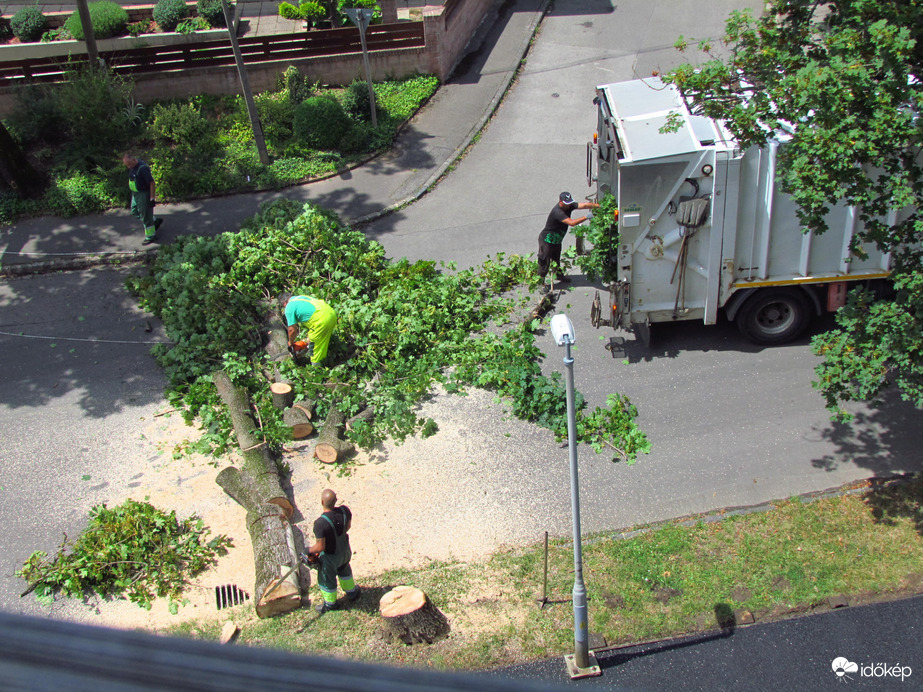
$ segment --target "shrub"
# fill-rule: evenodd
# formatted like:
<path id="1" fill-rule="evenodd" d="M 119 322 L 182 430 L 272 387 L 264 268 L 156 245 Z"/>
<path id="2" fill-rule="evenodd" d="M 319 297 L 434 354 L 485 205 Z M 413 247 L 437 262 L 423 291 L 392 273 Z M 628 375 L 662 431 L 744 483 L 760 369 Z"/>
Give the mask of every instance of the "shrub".
<path id="1" fill-rule="evenodd" d="M 288 2 L 284 2 L 279 5 L 279 15 L 283 18 L 291 20 L 303 20 L 312 23 L 317 20 L 325 17 L 326 11 L 324 7 L 317 2 L 311 1 L 301 3 L 298 7 Z"/>
<path id="2" fill-rule="evenodd" d="M 214 127 L 207 118 L 203 117 L 199 107 L 190 103 L 175 102 L 167 104 L 156 104 L 152 110 L 152 120 L 151 129 L 156 136 L 176 146 L 177 150 L 188 151 L 195 149 L 208 149 L 208 144 L 214 141 Z"/>
<path id="3" fill-rule="evenodd" d="M 126 30 L 128 22 L 128 13 L 120 5 L 110 0 L 100 0 L 89 4 L 89 12 L 94 32 L 95 38 L 104 39 L 123 34 Z M 74 11 L 65 23 L 65 28 L 74 39 L 81 40 L 85 39 L 82 23 L 78 11 Z"/>
<path id="4" fill-rule="evenodd" d="M 310 146 L 322 149 L 332 149 L 337 146 L 350 127 L 350 122 L 338 100 L 331 96 L 316 96 L 307 99 L 296 108 L 295 113 L 293 127 L 295 137 Z"/>
<path id="5" fill-rule="evenodd" d="M 66 80 L 57 90 L 61 111 L 64 115 L 66 132 L 72 137 L 73 149 L 79 152 L 87 163 L 92 164 L 97 157 L 101 160 L 111 160 L 114 150 L 125 146 L 128 121 L 123 116 L 123 110 L 130 101 L 132 85 L 130 81 L 113 73 L 103 67 L 89 64 L 67 73 Z"/>
<path id="6" fill-rule="evenodd" d="M 225 27 L 226 23 L 221 0 L 197 0 L 197 13 L 199 17 L 203 19 L 212 27 L 216 28 Z M 229 9 L 233 17 L 234 6 L 229 2 Z"/>
<path id="7" fill-rule="evenodd" d="M 159 0 L 155 6 L 152 13 L 154 19 L 164 32 L 174 32 L 179 23 L 188 16 L 188 8 L 184 0 Z"/>
<path id="8" fill-rule="evenodd" d="M 22 42 L 33 42 L 38 41 L 47 29 L 48 25 L 46 18 L 39 7 L 35 5 L 31 5 L 22 8 L 15 13 L 10 22 L 11 28 L 14 35 Z"/>
<path id="9" fill-rule="evenodd" d="M 371 117 L 371 104 L 367 82 L 356 80 L 349 85 L 343 94 L 342 103 L 344 109 L 351 118 L 357 121 L 368 121 Z"/>
<path id="10" fill-rule="evenodd" d="M 312 95 L 314 88 L 307 78 L 293 65 L 290 65 L 283 74 L 283 87 L 288 90 L 289 100 L 292 106 L 297 106 Z"/>
<path id="11" fill-rule="evenodd" d="M 353 123 L 341 139 L 338 146 L 338 150 L 344 154 L 350 155 L 363 153 L 372 149 L 374 131 L 370 122 L 358 122 Z"/>

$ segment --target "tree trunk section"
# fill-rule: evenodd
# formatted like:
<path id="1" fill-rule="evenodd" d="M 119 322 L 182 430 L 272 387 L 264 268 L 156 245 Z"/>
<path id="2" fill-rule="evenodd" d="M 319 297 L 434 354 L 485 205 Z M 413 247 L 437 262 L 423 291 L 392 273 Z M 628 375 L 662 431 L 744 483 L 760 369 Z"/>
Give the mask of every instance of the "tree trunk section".
<path id="1" fill-rule="evenodd" d="M 374 419 L 374 408 L 368 407 L 346 421 L 346 430 L 353 430 L 357 423 L 365 422 L 371 424 Z"/>
<path id="2" fill-rule="evenodd" d="M 272 398 L 272 402 L 275 407 L 279 409 L 286 409 L 294 404 L 294 392 L 291 384 L 284 382 L 274 382 L 270 387 Z"/>
<path id="3" fill-rule="evenodd" d="M 281 492 L 277 482 L 273 485 L 270 478 L 267 474 L 255 477 L 246 472 L 231 466 L 222 470 L 216 478 L 216 482 L 225 492 L 229 496 L 248 511 L 257 506 L 266 503 L 273 504 L 280 507 L 288 519 L 294 514 L 294 506 L 285 495 L 273 494 Z"/>
<path id="4" fill-rule="evenodd" d="M 282 583 L 264 598 L 264 594 L 276 584 L 298 561 L 292 529 L 281 508 L 272 504 L 258 505 L 255 511 L 248 511 L 247 523 L 253 546 L 255 570 L 254 600 L 257 614 L 261 619 L 296 609 L 301 606 L 301 591 L 297 569 L 287 576 Z"/>
<path id="5" fill-rule="evenodd" d="M 384 630 L 386 634 L 407 644 L 424 643 L 429 644 L 448 633 L 450 628 L 447 618 L 435 607 L 422 590 L 408 586 L 397 586 L 382 597 L 380 601 L 380 610 L 384 624 Z"/>
<path id="6" fill-rule="evenodd" d="M 281 487 L 278 467 L 266 443 L 258 439 L 253 431 L 257 429 L 257 424 L 251 413 L 249 397 L 245 391 L 234 386 L 230 379 L 224 371 L 216 371 L 212 377 L 220 396 L 228 408 L 241 450 L 243 469 L 262 495 L 260 502 L 271 502 L 284 508 L 289 516 L 293 513 L 294 507 Z"/>
<path id="7" fill-rule="evenodd" d="M 352 452 L 354 448 L 352 444 L 340 437 L 345 423 L 344 414 L 334 406 L 330 410 L 321 430 L 315 448 L 315 457 L 324 463 L 330 464 L 335 463 L 343 456 Z"/>

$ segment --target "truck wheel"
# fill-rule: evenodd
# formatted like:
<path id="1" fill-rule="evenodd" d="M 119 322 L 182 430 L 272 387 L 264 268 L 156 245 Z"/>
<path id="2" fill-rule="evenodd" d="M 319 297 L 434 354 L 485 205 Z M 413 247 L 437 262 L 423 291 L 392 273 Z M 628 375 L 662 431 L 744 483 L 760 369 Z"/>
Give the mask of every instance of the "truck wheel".
<path id="1" fill-rule="evenodd" d="M 743 305 L 736 319 L 740 331 L 749 339 L 757 343 L 773 345 L 785 343 L 794 339 L 802 333 L 810 321 L 809 303 L 800 290 L 788 288 L 760 290 Z"/>

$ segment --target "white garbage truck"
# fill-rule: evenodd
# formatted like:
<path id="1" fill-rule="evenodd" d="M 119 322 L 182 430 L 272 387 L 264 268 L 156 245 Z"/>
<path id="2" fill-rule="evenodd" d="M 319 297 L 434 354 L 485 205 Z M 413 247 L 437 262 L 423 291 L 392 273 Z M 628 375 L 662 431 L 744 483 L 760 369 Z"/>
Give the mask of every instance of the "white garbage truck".
<path id="1" fill-rule="evenodd" d="M 793 200 L 778 188 L 776 177 L 777 152 L 787 139 L 784 131 L 765 146 L 742 150 L 723 123 L 694 113 L 675 87 L 652 78 L 597 86 L 598 130 L 587 146 L 587 178 L 600 200 L 608 193 L 616 197 L 618 242 L 607 259 L 613 268 L 608 309 L 597 296 L 591 317 L 595 323 L 635 330 L 643 341 L 649 344 L 651 323 L 697 319 L 713 325 L 722 311 L 751 340 L 765 344 L 785 343 L 799 336 L 814 316 L 843 305 L 847 289 L 854 282 L 887 285 L 890 257 L 870 245 L 862 245 L 867 257 L 858 257 L 851 250 L 859 219 L 855 209 L 842 204 L 831 209 L 827 218 L 830 230 L 820 235 L 802 232 Z M 660 132 L 670 116 L 680 129 L 666 133 Z"/>

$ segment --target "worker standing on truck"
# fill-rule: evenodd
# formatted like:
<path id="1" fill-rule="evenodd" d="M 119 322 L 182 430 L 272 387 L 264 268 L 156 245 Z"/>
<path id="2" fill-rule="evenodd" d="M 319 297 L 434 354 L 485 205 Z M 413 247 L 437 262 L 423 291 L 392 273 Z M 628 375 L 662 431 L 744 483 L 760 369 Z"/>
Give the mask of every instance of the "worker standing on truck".
<path id="1" fill-rule="evenodd" d="M 591 214 L 575 219 L 570 218 L 570 214 L 576 209 L 592 209 L 599 208 L 599 204 L 592 202 L 577 203 L 569 192 L 562 192 L 559 196 L 559 201 L 548 215 L 546 224 L 539 236 L 538 265 L 538 271 L 543 283 L 553 261 L 558 282 L 566 283 L 571 280 L 563 274 L 560 265 L 562 246 L 562 242 L 569 229 L 592 218 Z M 545 292 L 549 291 L 551 287 L 544 286 Z"/>
<path id="2" fill-rule="evenodd" d="M 326 357 L 330 340 L 337 323 L 337 315 L 333 308 L 322 299 L 301 295 L 289 297 L 284 303 L 284 312 L 288 335 L 288 344 L 290 349 L 295 349 L 301 326 L 307 328 L 307 338 L 305 347 L 298 352 L 303 354 L 306 348 L 312 364 L 319 364 Z"/>

